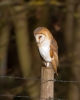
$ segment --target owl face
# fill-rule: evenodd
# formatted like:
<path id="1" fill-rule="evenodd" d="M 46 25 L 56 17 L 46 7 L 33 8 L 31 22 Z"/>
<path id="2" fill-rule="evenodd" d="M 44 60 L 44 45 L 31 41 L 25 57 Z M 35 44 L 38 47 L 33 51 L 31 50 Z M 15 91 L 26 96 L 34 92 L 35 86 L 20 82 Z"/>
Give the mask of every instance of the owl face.
<path id="1" fill-rule="evenodd" d="M 45 39 L 45 35 L 43 34 L 36 34 L 35 37 L 37 45 L 38 44 L 42 43 Z"/>

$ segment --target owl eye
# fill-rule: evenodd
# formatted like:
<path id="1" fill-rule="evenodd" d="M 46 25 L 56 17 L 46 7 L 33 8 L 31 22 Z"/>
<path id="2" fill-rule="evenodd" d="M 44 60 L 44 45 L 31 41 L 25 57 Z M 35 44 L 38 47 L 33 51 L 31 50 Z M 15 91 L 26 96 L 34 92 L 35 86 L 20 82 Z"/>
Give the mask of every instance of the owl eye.
<path id="1" fill-rule="evenodd" d="M 39 36 L 39 41 L 40 39 L 40 38 L 43 36 Z"/>

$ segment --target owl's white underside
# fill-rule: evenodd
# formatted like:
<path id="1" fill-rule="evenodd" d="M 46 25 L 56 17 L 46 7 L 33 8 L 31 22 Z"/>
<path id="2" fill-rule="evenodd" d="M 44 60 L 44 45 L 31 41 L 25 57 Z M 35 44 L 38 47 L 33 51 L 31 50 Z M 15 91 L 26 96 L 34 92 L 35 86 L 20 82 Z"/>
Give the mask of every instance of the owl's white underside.
<path id="1" fill-rule="evenodd" d="M 41 44 L 43 45 L 39 47 L 39 50 L 40 54 L 45 61 L 46 61 L 48 65 L 49 67 L 49 63 L 53 60 L 52 59 L 50 56 L 50 41 L 46 40 Z"/>

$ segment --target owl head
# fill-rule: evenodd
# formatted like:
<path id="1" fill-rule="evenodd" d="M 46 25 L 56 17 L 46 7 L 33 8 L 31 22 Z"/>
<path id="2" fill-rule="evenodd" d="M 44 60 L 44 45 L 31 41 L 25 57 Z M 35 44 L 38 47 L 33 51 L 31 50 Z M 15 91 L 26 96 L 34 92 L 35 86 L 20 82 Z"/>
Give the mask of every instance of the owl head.
<path id="1" fill-rule="evenodd" d="M 36 40 L 36 43 L 39 44 L 43 42 L 45 41 L 43 40 L 49 40 L 51 36 L 50 32 L 47 28 L 43 27 L 39 27 L 35 29 L 34 32 L 34 36 Z"/>

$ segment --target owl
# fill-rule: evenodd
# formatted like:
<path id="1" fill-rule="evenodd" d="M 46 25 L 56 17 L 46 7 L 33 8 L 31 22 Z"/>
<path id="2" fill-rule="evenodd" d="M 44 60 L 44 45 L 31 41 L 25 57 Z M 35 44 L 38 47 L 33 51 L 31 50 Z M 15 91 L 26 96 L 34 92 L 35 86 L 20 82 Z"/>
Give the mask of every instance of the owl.
<path id="1" fill-rule="evenodd" d="M 58 46 L 56 41 L 53 37 L 49 30 L 47 28 L 43 27 L 39 27 L 34 30 L 34 35 L 38 48 L 40 55 L 42 59 L 43 64 L 48 68 L 49 66 L 50 68 L 50 64 L 52 64 L 54 71 L 58 76 L 57 70 L 58 62 Z"/>

